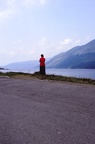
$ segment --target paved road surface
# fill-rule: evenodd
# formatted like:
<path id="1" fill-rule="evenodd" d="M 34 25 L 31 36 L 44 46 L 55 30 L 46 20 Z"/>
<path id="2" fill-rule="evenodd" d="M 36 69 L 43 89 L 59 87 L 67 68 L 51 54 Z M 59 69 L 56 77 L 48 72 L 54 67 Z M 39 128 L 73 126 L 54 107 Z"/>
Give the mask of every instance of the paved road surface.
<path id="1" fill-rule="evenodd" d="M 0 78 L 0 144 L 95 144 L 95 86 L 87 85 L 75 84 L 58 82 L 43 80 L 31 79 L 31 80 L 4 78 Z"/>

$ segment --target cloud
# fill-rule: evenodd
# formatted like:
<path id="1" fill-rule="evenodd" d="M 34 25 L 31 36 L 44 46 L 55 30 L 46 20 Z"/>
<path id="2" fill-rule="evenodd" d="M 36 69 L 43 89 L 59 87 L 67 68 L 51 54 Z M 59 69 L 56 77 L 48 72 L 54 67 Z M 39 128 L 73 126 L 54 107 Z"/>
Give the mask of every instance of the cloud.
<path id="1" fill-rule="evenodd" d="M 20 40 L 15 40 L 13 43 L 17 45 L 18 44 L 22 41 Z"/>
<path id="2" fill-rule="evenodd" d="M 35 51 L 34 50 L 30 50 L 28 53 L 28 55 L 31 55 L 35 53 Z"/>
<path id="3" fill-rule="evenodd" d="M 79 39 L 75 41 L 75 45 L 76 45 L 80 44 L 81 40 Z"/>
<path id="4" fill-rule="evenodd" d="M 46 0 L 22 0 L 22 3 L 25 5 L 31 7 L 29 6 L 34 6 L 43 5 L 48 1 Z"/>
<path id="5" fill-rule="evenodd" d="M 92 35 L 89 35 L 84 38 L 84 43 L 88 43 L 90 41 L 94 39 Z"/>
<path id="6" fill-rule="evenodd" d="M 33 5 L 35 4 L 35 0 L 22 0 L 22 3 L 27 6 L 32 5 Z"/>
<path id="7" fill-rule="evenodd" d="M 71 43 L 72 41 L 72 39 L 71 39 L 67 38 L 69 39 L 65 39 L 59 43 L 61 44 L 59 45 L 67 45 Z"/>
<path id="8" fill-rule="evenodd" d="M 15 0 L 6 0 L 4 1 L 1 2 L 0 0 L 1 7 L 0 5 L 0 20 L 4 19 L 9 17 L 15 13 Z"/>
<path id="9" fill-rule="evenodd" d="M 43 5 L 46 3 L 46 0 L 40 0 L 40 4 Z"/>
<path id="10" fill-rule="evenodd" d="M 66 48 L 70 43 L 71 45 L 72 39 L 66 38 L 68 39 L 64 39 L 63 41 L 60 41 L 57 47 L 57 50 L 60 50 L 64 48 L 65 47 Z"/>
<path id="11" fill-rule="evenodd" d="M 17 0 L 6 0 L 8 7 L 13 8 L 15 7 L 16 1 Z"/>
<path id="12" fill-rule="evenodd" d="M 41 41 L 39 42 L 39 46 L 44 47 L 47 45 L 47 41 L 46 37 L 42 37 Z"/>
<path id="13" fill-rule="evenodd" d="M 14 51 L 10 51 L 10 53 L 9 53 L 11 57 L 14 57 L 15 53 Z"/>
<path id="14" fill-rule="evenodd" d="M 8 18 L 14 14 L 18 12 L 17 11 L 21 10 L 19 11 L 21 11 L 23 5 L 25 7 L 38 6 L 42 6 L 46 4 L 47 0 L 18 0 L 20 1 L 16 0 L 0 0 L 0 20 L 2 20 Z"/>
<path id="15" fill-rule="evenodd" d="M 0 12 L 0 19 L 8 18 L 8 17 L 14 13 L 14 11 L 10 9 L 6 9 L 6 10 Z"/>

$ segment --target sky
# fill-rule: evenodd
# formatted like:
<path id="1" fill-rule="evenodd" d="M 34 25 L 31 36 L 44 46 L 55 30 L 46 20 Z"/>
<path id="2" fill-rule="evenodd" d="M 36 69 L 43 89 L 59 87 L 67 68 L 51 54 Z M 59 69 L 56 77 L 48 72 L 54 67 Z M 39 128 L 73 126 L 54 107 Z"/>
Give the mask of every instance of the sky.
<path id="1" fill-rule="evenodd" d="M 70 49 L 76 46 L 83 45 L 94 39 L 95 39 L 95 0 L 0 0 L 0 66 L 2 66 L 6 65 L 10 63 L 25 61 L 32 60 L 39 60 L 41 54 L 44 54 L 45 58 L 50 58 L 62 52 L 68 51 Z"/>

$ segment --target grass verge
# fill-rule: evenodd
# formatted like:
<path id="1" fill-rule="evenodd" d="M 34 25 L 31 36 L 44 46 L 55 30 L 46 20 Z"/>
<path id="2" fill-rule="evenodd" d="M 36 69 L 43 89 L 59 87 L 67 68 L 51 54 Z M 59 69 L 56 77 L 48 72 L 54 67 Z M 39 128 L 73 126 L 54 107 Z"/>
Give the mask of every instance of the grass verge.
<path id="1" fill-rule="evenodd" d="M 25 78 L 23 79 L 29 78 L 27 79 L 36 78 L 41 79 L 45 80 L 43 79 L 50 80 L 61 81 L 66 82 L 79 83 L 86 84 L 90 84 L 95 85 L 95 80 L 86 78 L 82 78 L 70 77 L 55 75 L 54 74 L 48 75 L 50 74 L 42 76 L 41 76 L 39 72 L 35 72 L 34 74 L 25 73 L 21 72 L 5 72 L 7 73 L 0 72 L 0 76 L 7 76 L 11 78 Z"/>

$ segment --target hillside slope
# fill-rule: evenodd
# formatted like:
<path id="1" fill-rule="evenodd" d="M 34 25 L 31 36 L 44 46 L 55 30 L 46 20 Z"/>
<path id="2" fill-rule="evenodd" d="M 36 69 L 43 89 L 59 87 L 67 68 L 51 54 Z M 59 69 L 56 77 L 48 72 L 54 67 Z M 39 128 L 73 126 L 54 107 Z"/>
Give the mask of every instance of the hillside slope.
<path id="1" fill-rule="evenodd" d="M 39 63 L 39 61 L 37 60 L 32 60 L 28 61 L 18 62 L 7 64 L 9 65 L 3 66 L 3 67 L 7 69 L 20 70 L 31 70 L 33 68 L 37 67 Z"/>
<path id="2" fill-rule="evenodd" d="M 55 56 L 48 62 L 47 63 L 47 67 L 50 68 L 78 68 L 95 69 L 95 40 L 92 40 L 92 41 L 84 45 L 75 47 L 64 53 L 64 52 Z"/>

